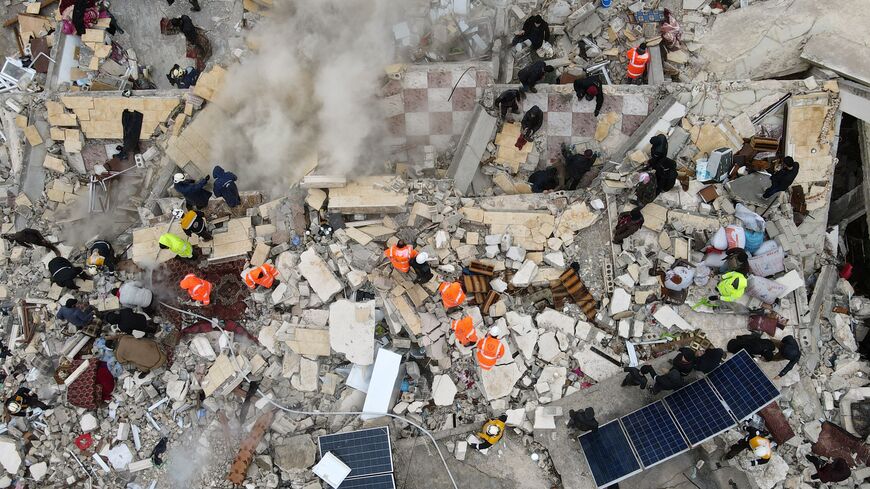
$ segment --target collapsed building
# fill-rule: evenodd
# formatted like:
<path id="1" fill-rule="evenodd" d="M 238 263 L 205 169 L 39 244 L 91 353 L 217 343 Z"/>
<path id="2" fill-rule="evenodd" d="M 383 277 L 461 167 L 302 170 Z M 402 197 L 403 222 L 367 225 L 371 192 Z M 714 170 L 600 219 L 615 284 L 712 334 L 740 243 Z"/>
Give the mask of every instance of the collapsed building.
<path id="1" fill-rule="evenodd" d="M 843 487 L 867 485 L 867 364 L 862 354 L 870 301 L 865 296 L 866 188 L 866 72 L 824 52 L 829 19 L 778 34 L 782 45 L 807 43 L 793 63 L 747 78 L 764 63 L 732 73 L 711 60 L 723 26 L 763 14 L 780 2 L 634 2 L 450 2 L 415 6 L 393 24 L 372 23 L 386 32 L 397 56 L 376 67 L 343 73 L 306 60 L 323 77 L 353 74 L 374 93 L 360 105 L 288 72 L 261 86 L 262 99 L 246 84 L 282 50 L 268 44 L 269 17 L 305 16 L 259 0 L 246 0 L 213 30 L 236 34 L 212 40 L 215 56 L 189 90 L 129 83 L 145 73 L 136 62 L 163 53 L 137 52 L 133 36 L 124 54 L 106 20 L 76 37 L 55 26 L 61 16 L 39 5 L 18 16 L 17 39 L 28 47 L 3 71 L 1 175 L 7 198 L 1 232 L 39 228 L 73 264 L 83 262 L 94 239 L 109 239 L 121 258 L 113 273 L 98 273 L 72 291 L 53 283 L 47 267 L 55 252 L 1 240 L 6 394 L 26 385 L 50 406 L 28 417 L 10 416 L 0 437 L 1 488 L 26 481 L 40 487 L 349 487 L 376 482 L 384 487 L 603 487 L 623 479 L 644 487 L 679 487 L 682 483 L 770 488 L 807 486 L 814 471 L 805 455 L 844 458 L 853 469 Z M 674 459 L 603 478 L 568 422 L 570 411 L 591 407 L 602 426 L 661 400 L 663 395 L 622 386 L 625 367 L 648 364 L 662 372 L 680 348 L 713 349 L 755 329 L 776 340 L 792 334 L 801 346 L 800 364 L 781 377 L 784 359 L 756 363 L 777 393 L 760 412 L 731 421 L 764 426 L 779 445 L 766 465 L 750 466 L 748 457 L 722 461 L 722 453 L 743 436 L 738 427 L 686 446 Z M 104 314 L 122 308 L 114 289 L 131 281 L 153 290 L 154 368 L 125 369 L 105 340 L 119 332 L 106 324 L 96 334 L 55 317 L 71 297 Z M 239 174 L 240 205 L 214 198 L 203 208 L 213 239 L 188 238 L 200 256 L 193 262 L 157 245 L 163 233 L 185 234 L 174 213 L 185 201 L 173 188 L 174 173 L 197 180 L 212 174 L 215 162 Z M 516 85 L 516 72 L 538 58 L 555 68 L 522 105 L 543 110 L 544 126 L 524 147 L 515 145 L 521 129 L 517 120 L 501 120 L 492 100 Z M 638 206 L 636 188 L 651 156 L 651 137 L 662 134 L 668 139 L 667 157 L 677 162 L 676 184 L 642 207 L 643 225 L 616 245 L 613 238 L 621 216 Z M 548 166 L 562 167 L 563 146 L 594 152 L 595 162 L 575 189 L 533 194 L 528 176 Z M 729 234 L 749 253 L 747 293 L 728 308 L 713 302 Z M 475 351 L 457 343 L 450 322 L 469 315 L 480 336 L 497 327 L 506 352 L 490 370 L 480 369 Z M 421 284 L 384 261 L 384 250 L 402 239 L 427 255 L 436 278 Z M 550 25 L 551 39 L 539 51 L 512 53 L 508 41 L 531 13 L 540 13 Z M 625 50 L 644 40 L 652 49 L 646 84 L 625 85 Z M 504 415 L 507 429 L 501 443 L 485 452 L 472 449 L 469 438 L 488 419 Z M 783 156 L 799 161 L 800 171 L 786 193 L 761 197 Z M 601 114 L 574 93 L 573 80 L 594 75 L 605 79 Z M 264 263 L 274 264 L 280 281 L 269 289 L 245 287 L 240 274 Z M 211 304 L 197 306 L 177 284 L 190 273 L 211 282 Z M 380 440 L 355 447 L 379 452 L 383 468 L 362 465 L 340 441 L 366 435 Z M 469 297 L 461 310 L 447 311 L 439 299 L 440 282 L 459 281 Z M 692 269 L 691 286 L 675 293 L 664 284 L 675 267 Z M 344 125 L 324 104 L 333 97 L 360 119 Z M 95 389 L 103 362 L 116 378 L 108 399 Z M 332 145 L 344 139 L 355 152 L 374 145 L 365 166 Z M 299 82 L 301 93 L 287 95 L 284 84 Z M 138 132 L 124 120 L 141 113 Z M 174 56 L 191 52 L 179 38 Z M 381 132 L 359 131 L 367 123 Z"/>

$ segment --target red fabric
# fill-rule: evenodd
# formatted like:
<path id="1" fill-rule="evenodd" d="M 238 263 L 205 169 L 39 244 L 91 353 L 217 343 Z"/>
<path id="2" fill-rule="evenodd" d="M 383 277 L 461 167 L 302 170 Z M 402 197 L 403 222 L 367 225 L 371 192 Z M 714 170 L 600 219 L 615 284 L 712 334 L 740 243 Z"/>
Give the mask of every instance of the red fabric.
<path id="1" fill-rule="evenodd" d="M 96 409 L 101 401 L 102 393 L 102 387 L 97 384 L 97 375 L 98 363 L 103 363 L 92 361 L 86 370 L 73 382 L 68 386 L 67 393 L 67 399 L 69 403 L 75 406 L 90 410 Z M 83 360 L 72 360 L 73 371 L 83 362 Z"/>
<path id="2" fill-rule="evenodd" d="M 598 93 L 598 88 L 594 85 L 587 88 L 586 93 L 590 95 L 597 95 Z"/>
<path id="3" fill-rule="evenodd" d="M 98 366 L 96 372 L 96 383 L 101 386 L 102 391 L 102 395 L 101 397 L 103 401 L 107 401 L 111 400 L 113 391 L 115 384 L 115 380 L 108 368 L 106 362 L 98 362 Z"/>
<path id="4" fill-rule="evenodd" d="M 520 135 L 517 140 L 518 141 L 514 144 L 520 151 L 524 147 L 527 142 L 528 142 L 523 135 Z"/>

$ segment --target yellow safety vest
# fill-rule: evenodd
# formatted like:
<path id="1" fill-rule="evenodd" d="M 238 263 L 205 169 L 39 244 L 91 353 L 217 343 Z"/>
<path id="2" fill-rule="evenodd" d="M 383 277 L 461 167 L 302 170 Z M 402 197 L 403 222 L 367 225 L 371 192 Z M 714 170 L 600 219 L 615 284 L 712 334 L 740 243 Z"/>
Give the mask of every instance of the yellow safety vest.
<path id="1" fill-rule="evenodd" d="M 481 431 L 481 432 L 476 435 L 481 439 L 491 444 L 491 445 L 495 445 L 499 441 L 503 435 L 505 427 L 505 423 L 499 419 L 493 419 L 486 422 Z M 488 435 L 488 428 L 491 426 L 495 426 L 499 429 L 498 434 L 494 435 Z"/>
<path id="2" fill-rule="evenodd" d="M 717 290 L 719 291 L 721 300 L 727 302 L 737 301 L 743 295 L 747 286 L 747 280 L 744 275 L 736 271 L 732 271 L 725 274 L 717 286 Z M 731 283 L 737 280 L 737 285 L 736 287 Z"/>
<path id="3" fill-rule="evenodd" d="M 167 247 L 167 248 L 178 256 L 184 258 L 192 258 L 193 254 L 192 245 L 187 241 L 171 233 L 165 233 L 159 237 L 159 243 Z"/>
<path id="4" fill-rule="evenodd" d="M 764 445 L 767 449 L 767 454 L 760 458 L 766 459 L 770 459 L 772 452 L 771 442 L 768 439 L 761 436 L 754 436 L 749 442 L 750 447 L 753 451 L 757 448 Z"/>

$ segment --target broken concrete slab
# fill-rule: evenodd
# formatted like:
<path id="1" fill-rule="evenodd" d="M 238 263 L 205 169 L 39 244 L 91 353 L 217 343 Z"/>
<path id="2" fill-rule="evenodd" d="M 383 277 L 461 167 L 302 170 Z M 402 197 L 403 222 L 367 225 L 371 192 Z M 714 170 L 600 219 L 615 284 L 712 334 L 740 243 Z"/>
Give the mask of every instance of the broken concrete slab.
<path id="1" fill-rule="evenodd" d="M 330 305 L 329 312 L 329 334 L 330 344 L 333 350 L 344 354 L 349 361 L 358 365 L 371 365 L 374 361 L 375 342 L 374 338 L 375 322 L 375 301 L 369 301 L 357 303 L 346 300 L 339 300 Z"/>
<path id="2" fill-rule="evenodd" d="M 433 380 L 432 387 L 433 399 L 436 406 L 448 406 L 452 405 L 457 392 L 457 388 L 454 382 L 451 380 L 449 375 L 436 375 Z"/>
<path id="3" fill-rule="evenodd" d="M 497 365 L 487 371 L 480 371 L 481 385 L 482 389 L 487 400 L 490 401 L 508 396 L 513 389 L 517 381 L 523 376 L 515 361 L 504 365 Z"/>
<path id="4" fill-rule="evenodd" d="M 330 270 L 326 263 L 317 253 L 313 248 L 309 248 L 300 255 L 300 261 L 298 267 L 299 271 L 309 284 L 321 301 L 326 302 L 330 300 L 343 289 L 342 285 L 336 278 Z"/>
<path id="5" fill-rule="evenodd" d="M 463 134 L 448 170 L 448 176 L 454 179 L 454 188 L 462 195 L 466 194 L 478 169 L 481 160 L 488 144 L 492 139 L 496 129 L 497 119 L 484 111 L 480 105 L 476 105 L 468 127 Z"/>

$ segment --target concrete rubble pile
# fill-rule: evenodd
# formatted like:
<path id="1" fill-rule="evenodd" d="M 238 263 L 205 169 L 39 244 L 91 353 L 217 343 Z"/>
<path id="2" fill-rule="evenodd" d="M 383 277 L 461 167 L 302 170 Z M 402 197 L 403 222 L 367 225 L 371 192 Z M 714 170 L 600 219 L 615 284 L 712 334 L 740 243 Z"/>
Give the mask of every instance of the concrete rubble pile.
<path id="1" fill-rule="evenodd" d="M 26 228 L 39 230 L 46 240 L 31 247 L 11 236 L 0 239 L 0 348 L 5 418 L 0 425 L 0 487 L 150 488 L 163 487 L 337 488 L 321 470 L 341 457 L 320 451 L 320 436 L 388 425 L 392 462 L 389 476 L 412 487 L 452 488 L 451 478 L 505 488 L 597 487 L 577 437 L 575 412 L 591 406 L 601 426 L 662 398 L 654 376 L 647 389 L 622 382 L 630 368 L 647 365 L 665 374 L 678 351 L 725 349 L 736 336 L 755 334 L 778 342 L 791 334 L 800 346 L 800 361 L 790 370 L 781 356 L 756 360 L 781 396 L 740 425 L 764 428 L 778 444 L 768 463 L 754 467 L 752 451 L 727 460 L 723 454 L 745 434 L 732 428 L 626 483 L 646 487 L 681 487 L 674 479 L 729 480 L 738 487 L 805 489 L 816 469 L 806 455 L 847 458 L 852 475 L 835 487 L 870 487 L 870 366 L 866 363 L 870 291 L 850 274 L 858 242 L 828 219 L 839 187 L 842 79 L 828 71 L 788 80 L 720 81 L 700 54 L 704 37 L 718 19 L 740 13 L 742 1 L 589 2 L 584 0 L 419 2 L 385 28 L 396 48 L 397 64 L 376 68 L 385 86 L 370 105 L 393 124 L 424 119 L 431 131 L 384 143 L 393 156 L 367 161 L 366 172 L 339 174 L 321 154 L 294 157 L 294 180 L 248 181 L 244 165 L 228 162 L 242 188 L 236 205 L 216 196 L 199 205 L 178 191 L 189 178 L 216 192 L 208 177 L 217 160 L 209 133 L 239 58 L 254 57 L 258 49 L 239 35 L 282 13 L 283 7 L 264 0 L 204 6 L 217 32 L 215 56 L 190 89 L 157 89 L 129 83 L 143 73 L 131 36 L 108 34 L 109 19 L 79 37 L 62 32 L 63 15 L 23 4 L 18 40 L 76 60 L 80 75 L 60 83 L 55 64 L 8 91 L 0 84 L 0 185 L 6 192 L 0 232 L 10 235 Z M 517 70 L 540 58 L 556 68 L 520 106 L 543 105 L 544 127 L 523 149 L 520 124 L 492 112 L 492 99 L 515 84 Z M 534 193 L 529 176 L 588 149 L 596 161 L 574 188 Z M 600 116 L 574 95 L 571 83 L 606 62 L 605 102 Z M 552 38 L 535 53 L 506 44 L 532 13 L 548 22 Z M 654 53 L 645 86 L 625 85 L 625 51 L 645 40 Z M 658 158 L 674 160 L 676 184 L 644 196 L 642 189 Z M 800 163 L 800 173 L 784 192 L 763 196 L 786 155 Z M 64 285 L 48 264 L 60 256 L 85 271 Z M 723 274 L 739 270 L 746 286 L 732 301 L 719 287 Z M 427 259 L 401 264 L 387 258 L 402 240 Z M 468 101 L 467 120 L 437 116 L 464 103 L 432 96 L 452 96 L 451 86 Z M 467 316 L 480 343 L 462 344 L 452 326 Z M 496 337 L 505 352 L 487 369 L 481 343 Z M 466 297 L 460 307 L 449 308 L 442 286 L 457 281 Z M 102 240 L 112 243 L 112 261 L 91 261 L 94 246 Z M 192 276 L 208 284 L 205 300 L 179 285 Z M 120 120 L 134 110 L 142 115 L 138 140 Z M 127 286 L 148 289 L 147 300 L 121 303 Z M 249 271 L 274 266 L 276 281 L 258 282 Z M 197 211 L 212 235 L 187 232 Z M 484 423 L 503 423 L 490 449 Z M 143 319 L 137 329 L 113 319 L 130 313 Z M 187 244 L 181 251 L 163 241 L 169 232 Z M 622 234 L 636 210 L 643 222 Z M 652 142 L 664 137 L 666 149 L 657 157 Z M 427 434 L 450 460 L 443 465 Z M 421 280 L 426 265 L 434 277 Z"/>

